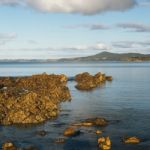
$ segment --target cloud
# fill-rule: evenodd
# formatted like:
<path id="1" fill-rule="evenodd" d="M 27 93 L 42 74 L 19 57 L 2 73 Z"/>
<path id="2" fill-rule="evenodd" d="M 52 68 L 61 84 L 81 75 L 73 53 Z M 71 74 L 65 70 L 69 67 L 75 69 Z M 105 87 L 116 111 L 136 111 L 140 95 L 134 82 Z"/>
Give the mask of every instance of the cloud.
<path id="1" fill-rule="evenodd" d="M 124 49 L 139 48 L 148 48 L 149 47 L 150 49 L 150 41 L 135 41 L 137 42 L 133 41 L 121 41 L 119 42 L 113 42 L 112 45 L 114 47 Z"/>
<path id="2" fill-rule="evenodd" d="M 11 33 L 0 33 L 0 45 L 4 45 L 8 42 L 12 41 L 13 40 L 17 37 L 17 34 L 13 32 L 9 32 Z"/>
<path id="3" fill-rule="evenodd" d="M 131 8 L 136 5 L 136 1 L 134 0 L 86 0 L 86 3 L 85 0 L 21 0 L 0 0 L 0 4 L 5 5 L 18 5 L 30 7 L 43 12 L 62 13 L 77 13 L 87 15 L 91 15 L 109 11 L 124 11 Z"/>
<path id="4" fill-rule="evenodd" d="M 99 50 L 97 51 L 102 50 L 107 50 L 111 49 L 108 45 L 100 42 L 97 43 L 92 45 L 80 45 L 69 47 L 65 47 L 62 49 L 67 50 L 74 50 L 78 51 L 89 50 Z"/>
<path id="5" fill-rule="evenodd" d="M 125 29 L 131 29 L 131 31 L 138 32 L 150 32 L 150 25 L 148 25 L 141 23 L 121 23 L 117 25 L 119 27 Z"/>
<path id="6" fill-rule="evenodd" d="M 105 30 L 111 28 L 108 26 L 103 24 L 97 23 L 95 24 L 82 24 L 74 25 L 64 26 L 65 28 L 70 29 L 75 29 L 82 28 L 86 28 L 90 30 Z"/>
<path id="7" fill-rule="evenodd" d="M 150 7 L 150 1 L 149 0 L 145 0 L 145 1 L 138 2 L 140 3 L 137 5 L 144 7 Z"/>

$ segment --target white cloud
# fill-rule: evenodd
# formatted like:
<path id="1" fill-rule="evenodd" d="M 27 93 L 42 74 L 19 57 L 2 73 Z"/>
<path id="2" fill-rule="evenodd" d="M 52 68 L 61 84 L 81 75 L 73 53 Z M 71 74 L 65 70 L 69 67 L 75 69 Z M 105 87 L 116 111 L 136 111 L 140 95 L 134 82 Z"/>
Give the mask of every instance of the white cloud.
<path id="1" fill-rule="evenodd" d="M 17 36 L 17 34 L 13 32 L 9 32 L 11 33 L 0 33 L 0 45 L 3 45 L 10 41 L 14 40 Z"/>
<path id="2" fill-rule="evenodd" d="M 146 48 L 150 48 L 150 41 L 121 41 L 117 42 L 114 42 L 112 43 L 113 47 L 124 49 L 141 48 L 140 49 Z"/>
<path id="3" fill-rule="evenodd" d="M 9 5 L 26 5 L 27 7 L 31 7 L 40 11 L 45 12 L 49 12 L 68 13 L 78 13 L 86 15 L 90 15 L 104 12 L 111 11 L 124 11 L 131 8 L 136 5 L 136 1 L 134 0 L 0 0 L 0 4 Z"/>
<path id="4" fill-rule="evenodd" d="M 99 51 L 103 50 L 107 50 L 112 49 L 107 45 L 103 43 L 99 42 L 98 43 L 91 45 L 80 45 L 69 47 L 65 47 L 62 49 L 67 50 L 78 50 L 76 51 L 85 50 L 101 50 Z"/>
<path id="5" fill-rule="evenodd" d="M 131 31 L 138 32 L 150 32 L 150 24 L 138 23 L 132 23 L 128 22 L 130 23 L 121 23 L 117 25 L 119 27 L 125 29 L 131 29 Z"/>
<path id="6" fill-rule="evenodd" d="M 106 25 L 99 23 L 92 24 L 88 23 L 90 24 L 82 24 L 72 25 L 64 26 L 65 28 L 70 29 L 75 29 L 82 28 L 86 28 L 90 30 L 104 30 L 109 29 L 111 28 L 107 25 Z"/>

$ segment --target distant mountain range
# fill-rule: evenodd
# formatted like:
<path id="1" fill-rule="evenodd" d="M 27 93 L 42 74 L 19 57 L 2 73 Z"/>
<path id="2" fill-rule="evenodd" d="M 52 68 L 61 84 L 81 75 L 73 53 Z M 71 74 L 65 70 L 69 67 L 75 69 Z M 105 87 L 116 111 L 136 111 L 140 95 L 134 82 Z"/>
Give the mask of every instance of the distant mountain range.
<path id="1" fill-rule="evenodd" d="M 128 62 L 136 61 L 140 62 L 141 61 L 150 61 L 150 54 L 131 53 L 121 53 L 123 54 L 115 53 L 106 52 L 103 52 L 99 53 L 95 55 L 85 57 L 69 58 L 65 58 L 56 60 L 55 58 L 55 60 L 49 59 L 29 59 L 31 60 L 21 59 L 12 60 L 6 59 L 0 60 L 0 63 L 8 63 L 6 62 L 11 63 L 9 62 L 16 63 L 38 63 L 55 62 L 61 62 L 59 61 L 68 62 L 73 61 L 77 62 L 80 61 L 78 62 L 85 61 L 130 61 Z"/>

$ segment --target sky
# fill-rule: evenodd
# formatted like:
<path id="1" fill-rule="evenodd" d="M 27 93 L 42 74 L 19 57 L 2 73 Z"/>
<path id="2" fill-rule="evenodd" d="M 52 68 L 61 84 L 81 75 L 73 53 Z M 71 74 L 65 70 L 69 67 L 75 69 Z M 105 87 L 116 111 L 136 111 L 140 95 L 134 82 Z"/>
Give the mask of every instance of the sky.
<path id="1" fill-rule="evenodd" d="M 150 54 L 150 0 L 0 0 L 0 59 L 52 59 L 76 57 L 87 56 L 99 53 L 103 51 L 118 53 L 122 53 L 135 52 L 139 53 Z"/>

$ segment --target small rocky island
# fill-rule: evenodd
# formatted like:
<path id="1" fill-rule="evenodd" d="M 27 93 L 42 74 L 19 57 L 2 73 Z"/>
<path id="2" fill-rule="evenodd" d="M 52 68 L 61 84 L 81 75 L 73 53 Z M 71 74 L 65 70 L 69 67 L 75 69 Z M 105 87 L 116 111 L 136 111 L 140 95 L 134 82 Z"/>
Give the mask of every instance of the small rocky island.
<path id="1" fill-rule="evenodd" d="M 87 72 L 85 72 L 80 74 L 79 74 L 75 76 L 75 80 L 77 83 L 76 88 L 79 90 L 91 90 L 101 85 L 107 81 L 112 81 L 112 77 L 111 76 L 107 76 L 104 74 L 100 72 L 96 73 L 98 74 L 92 75 Z"/>

